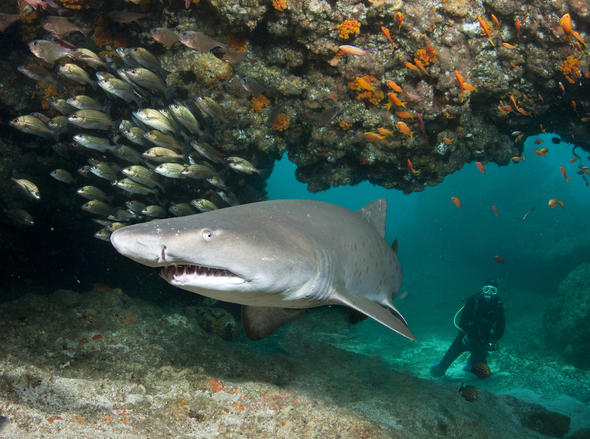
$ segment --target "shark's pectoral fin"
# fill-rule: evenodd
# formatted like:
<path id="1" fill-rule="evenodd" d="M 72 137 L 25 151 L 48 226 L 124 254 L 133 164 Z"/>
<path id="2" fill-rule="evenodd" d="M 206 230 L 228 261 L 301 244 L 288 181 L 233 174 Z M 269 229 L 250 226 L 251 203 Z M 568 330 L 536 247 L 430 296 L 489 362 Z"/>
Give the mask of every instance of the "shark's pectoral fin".
<path id="1" fill-rule="evenodd" d="M 332 290 L 332 297 L 341 303 L 350 307 L 370 317 L 405 337 L 411 340 L 416 340 L 416 337 L 411 332 L 401 314 L 392 312 L 380 305 L 364 297 L 360 296 L 354 295 L 341 288 Z"/>
<path id="2" fill-rule="evenodd" d="M 267 337 L 271 335 L 282 326 L 298 318 L 304 312 L 301 310 L 287 309 L 272 307 L 242 306 L 242 323 L 246 334 L 249 339 L 256 341 Z"/>

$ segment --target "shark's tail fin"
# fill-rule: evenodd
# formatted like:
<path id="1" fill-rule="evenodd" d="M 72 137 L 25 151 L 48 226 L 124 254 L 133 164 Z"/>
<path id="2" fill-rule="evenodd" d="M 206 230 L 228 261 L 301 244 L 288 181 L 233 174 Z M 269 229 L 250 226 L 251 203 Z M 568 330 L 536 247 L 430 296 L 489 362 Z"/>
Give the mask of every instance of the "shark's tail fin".
<path id="1" fill-rule="evenodd" d="M 341 303 L 363 313 L 403 336 L 411 340 L 417 340 L 408 327 L 407 323 L 401 314 L 392 306 L 391 312 L 382 306 L 364 297 L 354 295 L 343 289 L 333 290 L 333 298 Z"/>

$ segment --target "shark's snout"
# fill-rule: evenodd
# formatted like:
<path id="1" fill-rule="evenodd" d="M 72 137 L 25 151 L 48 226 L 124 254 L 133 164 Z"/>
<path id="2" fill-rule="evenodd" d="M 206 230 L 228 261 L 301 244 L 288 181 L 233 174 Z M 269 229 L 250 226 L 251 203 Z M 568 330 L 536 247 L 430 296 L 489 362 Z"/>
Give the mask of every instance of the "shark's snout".
<path id="1" fill-rule="evenodd" d="M 138 233 L 132 229 L 127 228 L 123 228 L 117 230 L 111 234 L 111 242 L 115 249 L 121 254 L 137 262 L 153 267 L 160 266 L 166 263 L 166 246 L 162 244 L 160 239 L 157 235 L 153 235 Z"/>

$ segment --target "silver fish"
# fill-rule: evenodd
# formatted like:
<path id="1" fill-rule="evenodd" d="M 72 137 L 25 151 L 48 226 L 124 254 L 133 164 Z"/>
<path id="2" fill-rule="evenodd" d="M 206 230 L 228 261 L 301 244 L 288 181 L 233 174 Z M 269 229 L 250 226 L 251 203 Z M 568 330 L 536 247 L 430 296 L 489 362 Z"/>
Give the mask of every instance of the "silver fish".
<path id="1" fill-rule="evenodd" d="M 15 209 L 8 209 L 4 210 L 4 214 L 15 224 L 21 226 L 30 226 L 34 225 L 34 221 L 32 216 L 24 209 L 17 208 Z"/>
<path id="2" fill-rule="evenodd" d="M 180 161 L 184 160 L 184 156 L 175 152 L 172 150 L 167 148 L 163 148 L 159 146 L 146 150 L 142 155 L 145 159 L 153 162 L 162 163 L 179 160 Z"/>
<path id="3" fill-rule="evenodd" d="M 100 200 L 94 199 L 96 200 L 91 200 L 81 206 L 82 209 L 92 214 L 107 217 L 105 216 L 109 215 L 112 209 L 108 204 Z"/>
<path id="4" fill-rule="evenodd" d="M 122 222 L 118 221 L 115 221 L 104 227 L 110 232 L 112 232 L 116 230 L 125 226 L 126 226 L 126 224 Z"/>
<path id="5" fill-rule="evenodd" d="M 137 164 L 143 163 L 142 155 L 132 148 L 126 145 L 117 145 L 112 149 L 111 153 L 120 159 L 126 161 L 130 163 Z"/>
<path id="6" fill-rule="evenodd" d="M 88 185 L 82 187 L 77 190 L 77 194 L 89 200 L 97 199 L 103 201 L 110 201 L 110 197 L 109 197 L 100 189 L 94 186 Z"/>
<path id="7" fill-rule="evenodd" d="M 140 214 L 142 211 L 146 206 L 145 204 L 139 201 L 135 200 L 129 200 L 125 202 L 125 205 L 128 209 L 137 214 Z"/>
<path id="8" fill-rule="evenodd" d="M 51 107 L 56 110 L 60 113 L 67 116 L 71 114 L 76 111 L 76 108 L 67 103 L 66 99 L 52 97 L 47 100 Z"/>
<path id="9" fill-rule="evenodd" d="M 16 183 L 23 192 L 31 199 L 40 200 L 40 193 L 38 187 L 34 183 L 29 180 L 25 179 L 21 179 L 11 178 L 12 181 Z"/>
<path id="10" fill-rule="evenodd" d="M 73 140 L 80 145 L 86 148 L 102 152 L 111 151 L 115 146 L 111 144 L 109 138 L 99 137 L 95 136 L 86 134 L 77 134 L 73 136 Z"/>
<path id="11" fill-rule="evenodd" d="M 189 178 L 198 179 L 206 179 L 217 175 L 216 171 L 210 167 L 205 165 L 199 164 L 191 164 L 186 166 L 182 171 L 182 175 Z"/>
<path id="12" fill-rule="evenodd" d="M 250 162 L 245 159 L 238 157 L 233 156 L 225 158 L 228 163 L 229 167 L 238 172 L 249 174 L 260 174 L 261 171 L 254 167 Z"/>
<path id="13" fill-rule="evenodd" d="M 161 111 L 155 109 L 147 108 L 134 112 L 133 114 L 136 118 L 144 124 L 152 128 L 162 131 L 167 132 L 174 133 L 174 129 L 170 121 Z"/>
<path id="14" fill-rule="evenodd" d="M 169 212 L 178 217 L 181 216 L 185 216 L 194 214 L 195 212 L 191 205 L 187 203 L 173 203 L 168 208 Z"/>
<path id="15" fill-rule="evenodd" d="M 93 236 L 98 239 L 103 241 L 110 242 L 110 241 L 111 232 L 106 229 L 106 228 L 102 228 L 95 232 Z"/>
<path id="16" fill-rule="evenodd" d="M 98 86 L 102 89 L 109 94 L 117 97 L 123 100 L 127 103 L 136 102 L 138 99 L 132 86 L 126 82 L 114 77 L 104 77 L 104 76 L 98 79 Z"/>
<path id="17" fill-rule="evenodd" d="M 31 115 L 23 115 L 9 121 L 9 124 L 13 127 L 25 133 L 30 134 L 49 139 L 55 139 L 55 134 L 52 130 L 48 128 L 46 124 L 36 117 Z"/>
<path id="18" fill-rule="evenodd" d="M 239 200 L 237 198 L 232 192 L 228 191 L 217 191 L 218 196 L 229 205 L 232 206 L 236 206 L 240 204 Z"/>
<path id="19" fill-rule="evenodd" d="M 66 100 L 67 103 L 79 110 L 87 109 L 91 109 L 100 111 L 104 111 L 104 106 L 95 99 L 89 96 L 83 95 L 77 95 Z"/>
<path id="20" fill-rule="evenodd" d="M 161 187 L 157 180 L 157 176 L 154 172 L 147 168 L 143 166 L 139 165 L 134 165 L 123 169 L 121 171 L 125 176 L 142 185 L 146 186 L 151 189 L 155 188 L 156 186 Z"/>
<path id="21" fill-rule="evenodd" d="M 115 49 L 117 54 L 123 63 L 125 65 L 129 67 L 138 67 L 139 65 L 131 55 L 130 50 L 129 48 L 121 47 Z"/>
<path id="22" fill-rule="evenodd" d="M 107 68 L 106 64 L 97 54 L 90 50 L 85 48 L 77 48 L 69 53 L 68 56 L 70 58 L 83 63 L 95 69 L 105 69 Z"/>
<path id="23" fill-rule="evenodd" d="M 91 166 L 89 165 L 84 165 L 80 167 L 79 167 L 76 172 L 81 176 L 84 177 L 89 177 L 92 173 L 90 172 Z"/>
<path id="24" fill-rule="evenodd" d="M 119 166 L 111 163 L 102 162 L 98 162 L 90 167 L 90 172 L 100 178 L 105 179 L 109 181 L 115 181 L 121 169 Z"/>
<path id="25" fill-rule="evenodd" d="M 194 135 L 200 135 L 201 133 L 200 127 L 198 121 L 192 113 L 186 106 L 179 104 L 172 104 L 168 107 L 174 118 L 187 130 Z"/>
<path id="26" fill-rule="evenodd" d="M 47 126 L 56 134 L 61 134 L 66 131 L 67 131 L 68 127 L 68 121 L 66 116 L 61 115 L 55 117 L 51 119 L 47 122 Z"/>
<path id="27" fill-rule="evenodd" d="M 163 218 L 167 216 L 167 212 L 166 211 L 162 206 L 156 205 L 150 205 L 143 209 L 141 213 L 146 216 L 153 218 Z"/>
<path id="28" fill-rule="evenodd" d="M 66 184 L 72 184 L 76 181 L 75 180 L 71 173 L 64 169 L 58 169 L 55 169 L 50 172 L 50 176 L 51 176 L 58 181 L 59 181 Z"/>
<path id="29" fill-rule="evenodd" d="M 128 178 L 124 178 L 113 183 L 113 184 L 119 188 L 123 189 L 123 190 L 132 194 L 145 195 L 158 193 L 155 189 L 150 189 L 150 188 Z"/>
<path id="30" fill-rule="evenodd" d="M 164 133 L 158 130 L 152 130 L 144 133 L 144 138 L 156 146 L 164 148 L 171 149 L 177 152 L 182 152 L 183 148 L 181 144 L 177 141 L 175 137 L 169 134 Z"/>
<path id="31" fill-rule="evenodd" d="M 162 94 L 162 95 L 166 95 L 166 86 L 163 82 L 158 75 L 147 69 L 142 67 L 135 67 L 137 68 L 123 69 L 120 71 L 129 78 L 136 84 L 142 87 L 151 91 L 156 90 Z"/>
<path id="32" fill-rule="evenodd" d="M 39 82 L 56 85 L 58 82 L 52 73 L 42 66 L 35 64 L 31 64 L 27 65 L 18 65 L 17 70 L 29 78 Z"/>
<path id="33" fill-rule="evenodd" d="M 203 212 L 211 211 L 219 208 L 212 202 L 206 199 L 202 198 L 200 199 L 196 199 L 191 201 L 190 203 L 200 211 Z"/>
<path id="34" fill-rule="evenodd" d="M 203 157 L 211 161 L 219 164 L 224 163 L 224 159 L 223 155 L 219 152 L 212 146 L 205 142 L 198 141 L 193 138 L 190 142 L 190 146 L 198 153 Z"/>
<path id="35" fill-rule="evenodd" d="M 154 172 L 167 177 L 172 178 L 182 178 L 185 176 L 181 173 L 185 169 L 186 165 L 182 164 L 174 163 L 162 163 L 154 169 Z"/>
<path id="36" fill-rule="evenodd" d="M 227 186 L 223 180 L 218 176 L 214 176 L 206 179 L 213 186 L 217 188 L 225 190 L 228 189 Z"/>
<path id="37" fill-rule="evenodd" d="M 72 81 L 82 85 L 89 85 L 95 87 L 95 83 L 91 80 L 89 76 L 82 68 L 75 64 L 71 63 L 66 63 L 58 67 L 58 74 Z"/>
<path id="38" fill-rule="evenodd" d="M 193 100 L 197 106 L 202 113 L 208 116 L 214 120 L 219 121 L 226 123 L 227 121 L 223 107 L 211 98 L 209 97 L 198 97 Z"/>
<path id="39" fill-rule="evenodd" d="M 106 114 L 100 111 L 94 110 L 79 110 L 68 117 L 68 121 L 72 124 L 85 129 L 92 129 L 108 131 L 111 129 L 113 123 L 110 117 Z"/>
<path id="40" fill-rule="evenodd" d="M 164 73 L 159 59 L 146 49 L 142 47 L 137 47 L 129 49 L 129 53 L 132 58 L 140 65 L 145 68 L 154 72 Z"/>
<path id="41" fill-rule="evenodd" d="M 29 41 L 28 46 L 30 50 L 36 57 L 41 59 L 45 61 L 50 64 L 52 64 L 59 59 L 60 59 L 71 53 L 71 50 L 62 47 L 56 44 L 55 42 L 47 40 L 34 40 L 30 42 Z"/>

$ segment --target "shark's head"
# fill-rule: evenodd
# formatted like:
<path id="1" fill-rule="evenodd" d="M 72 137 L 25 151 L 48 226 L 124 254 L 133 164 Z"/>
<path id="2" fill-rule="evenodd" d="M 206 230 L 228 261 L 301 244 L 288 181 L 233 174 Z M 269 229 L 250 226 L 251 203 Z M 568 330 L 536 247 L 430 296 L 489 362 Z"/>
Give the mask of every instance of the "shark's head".
<path id="1" fill-rule="evenodd" d="M 162 267 L 161 276 L 172 285 L 205 295 L 221 294 L 218 298 L 239 303 L 249 303 L 242 293 L 269 293 L 287 291 L 298 288 L 297 278 L 307 280 L 312 269 L 310 261 L 298 256 L 297 248 L 300 243 L 296 242 L 288 243 L 289 239 L 276 239 L 281 230 L 257 223 L 255 219 L 229 215 L 220 215 L 215 211 L 185 217 L 164 219 L 121 228 L 111 235 L 111 242 L 119 253 L 137 262 L 152 267 Z M 232 293 L 239 293 L 243 297 L 232 297 Z M 302 276 L 292 276 L 298 272 Z"/>

